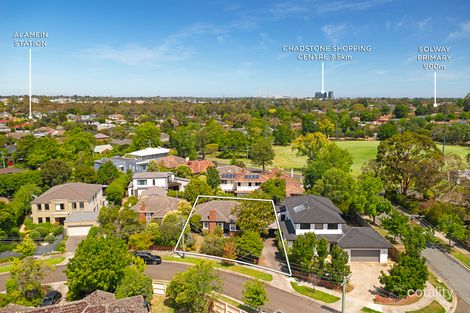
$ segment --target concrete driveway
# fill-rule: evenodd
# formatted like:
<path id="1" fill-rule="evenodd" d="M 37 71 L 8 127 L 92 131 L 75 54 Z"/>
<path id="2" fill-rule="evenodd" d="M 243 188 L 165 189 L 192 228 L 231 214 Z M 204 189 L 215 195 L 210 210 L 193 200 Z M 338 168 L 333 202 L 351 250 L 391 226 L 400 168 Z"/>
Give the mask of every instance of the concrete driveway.
<path id="1" fill-rule="evenodd" d="M 358 298 L 365 301 L 373 301 L 374 295 L 370 292 L 375 290 L 375 288 L 380 286 L 379 280 L 380 272 L 382 271 L 386 271 L 391 268 L 392 262 L 388 262 L 387 264 L 383 264 L 372 262 L 354 262 L 350 264 L 351 272 L 351 278 L 350 283 L 353 287 L 353 290 L 348 294 Z"/>
<path id="2" fill-rule="evenodd" d="M 77 248 L 79 243 L 84 239 L 87 237 L 85 236 L 72 236 L 68 238 L 66 242 L 66 252 L 72 254 L 72 256 L 75 252 Z"/>

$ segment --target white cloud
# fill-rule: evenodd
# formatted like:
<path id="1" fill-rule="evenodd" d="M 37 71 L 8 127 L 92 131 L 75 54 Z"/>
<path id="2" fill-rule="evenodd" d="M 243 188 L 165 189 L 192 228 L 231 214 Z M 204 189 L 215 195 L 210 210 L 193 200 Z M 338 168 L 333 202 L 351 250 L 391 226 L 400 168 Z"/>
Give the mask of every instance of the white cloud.
<path id="1" fill-rule="evenodd" d="M 329 1 L 322 5 L 318 6 L 317 11 L 319 13 L 333 12 L 344 11 L 356 11 L 363 10 L 382 5 L 388 3 L 392 2 L 392 0 L 366 0 L 364 1 L 357 1 L 359 2 L 351 1 Z"/>
<path id="2" fill-rule="evenodd" d="M 458 30 L 449 34 L 448 39 L 453 40 L 455 39 L 466 38 L 470 37 L 470 20 L 459 24 L 458 29 Z"/>
<path id="3" fill-rule="evenodd" d="M 336 43 L 340 38 L 346 31 L 346 24 L 342 23 L 343 24 L 337 24 L 333 25 L 333 24 L 326 25 L 322 27 L 322 30 L 326 38 L 330 40 L 331 41 Z"/>
<path id="4" fill-rule="evenodd" d="M 157 65 L 162 62 L 172 62 L 186 60 L 194 54 L 194 49 L 189 45 L 190 39 L 196 39 L 201 36 L 214 36 L 215 40 L 221 42 L 227 38 L 226 31 L 221 28 L 206 24 L 198 23 L 191 26 L 169 36 L 163 39 L 161 43 L 155 46 L 150 47 L 134 44 L 130 44 L 120 47 L 115 47 L 108 45 L 102 45 L 78 51 L 74 56 L 79 58 L 108 60 L 118 63 L 130 65 Z"/>
<path id="5" fill-rule="evenodd" d="M 431 18 L 427 18 L 423 20 L 417 22 L 419 30 L 423 31 L 427 29 L 427 27 L 429 24 L 429 22 L 433 19 Z"/>

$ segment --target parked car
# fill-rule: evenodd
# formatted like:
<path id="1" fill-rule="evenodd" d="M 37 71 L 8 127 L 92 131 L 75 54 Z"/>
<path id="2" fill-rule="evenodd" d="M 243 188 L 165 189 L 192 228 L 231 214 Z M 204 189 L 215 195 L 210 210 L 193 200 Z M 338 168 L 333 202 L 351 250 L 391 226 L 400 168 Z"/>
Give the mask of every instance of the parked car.
<path id="1" fill-rule="evenodd" d="M 62 295 L 59 291 L 55 290 L 50 290 L 43 299 L 40 306 L 42 307 L 51 305 L 56 304 L 62 299 Z"/>
<path id="2" fill-rule="evenodd" d="M 147 264 L 161 264 L 162 259 L 161 258 L 160 256 L 154 255 L 148 252 L 142 251 L 137 251 L 133 254 L 136 256 L 142 258 L 145 262 Z"/>

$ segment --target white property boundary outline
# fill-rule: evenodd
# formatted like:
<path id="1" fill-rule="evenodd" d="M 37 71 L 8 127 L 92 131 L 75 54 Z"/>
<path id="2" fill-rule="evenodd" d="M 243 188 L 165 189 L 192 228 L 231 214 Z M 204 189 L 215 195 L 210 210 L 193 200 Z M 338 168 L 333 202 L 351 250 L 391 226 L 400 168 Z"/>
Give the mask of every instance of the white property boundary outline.
<path id="1" fill-rule="evenodd" d="M 214 196 L 198 195 L 194 203 L 180 235 L 173 251 L 174 253 L 183 254 L 183 256 L 186 254 L 191 255 L 209 258 L 220 260 L 224 260 L 228 261 L 242 264 L 281 274 L 290 277 L 292 276 L 292 273 L 283 236 L 279 221 L 273 200 L 264 199 L 246 198 L 233 197 L 221 196 Z M 253 201 L 270 202 L 273 208 L 275 217 L 279 232 L 288 268 L 289 273 L 287 273 L 274 269 L 242 261 L 221 257 L 198 253 L 191 252 L 187 252 L 183 250 L 178 250 L 178 247 L 183 236 L 185 230 L 189 223 L 190 219 L 197 204 L 200 198 L 221 199 L 244 201 L 244 200 Z"/>

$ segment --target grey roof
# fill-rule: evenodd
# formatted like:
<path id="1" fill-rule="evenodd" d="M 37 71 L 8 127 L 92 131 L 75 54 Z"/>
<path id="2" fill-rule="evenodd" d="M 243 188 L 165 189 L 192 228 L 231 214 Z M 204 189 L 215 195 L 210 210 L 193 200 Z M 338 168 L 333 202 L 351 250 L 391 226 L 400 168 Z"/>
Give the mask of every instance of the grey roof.
<path id="1" fill-rule="evenodd" d="M 111 141 L 111 144 L 118 145 L 129 145 L 133 142 L 129 139 L 115 139 Z"/>
<path id="2" fill-rule="evenodd" d="M 148 188 L 143 191 L 142 190 L 141 198 L 142 198 L 154 195 L 164 196 L 167 195 L 167 190 L 161 187 L 155 186 Z"/>
<path id="3" fill-rule="evenodd" d="M 154 212 L 154 218 L 164 218 L 165 214 L 178 208 L 178 205 L 181 200 L 177 198 L 171 197 L 164 195 L 157 195 L 153 194 L 146 197 L 142 196 L 138 203 L 131 207 L 131 209 L 137 212 Z"/>
<path id="4" fill-rule="evenodd" d="M 95 194 L 102 190 L 102 185 L 95 184 L 77 183 L 66 183 L 66 184 L 54 186 L 44 193 L 32 201 L 32 203 L 49 203 L 51 200 L 62 199 L 73 201 L 90 201 Z"/>
<path id="5" fill-rule="evenodd" d="M 393 246 L 372 227 L 345 227 L 343 230 L 344 233 L 342 238 L 338 242 L 339 246 L 344 249 L 361 248 L 374 248 L 387 249 Z"/>
<path id="6" fill-rule="evenodd" d="M 64 222 L 64 223 L 71 222 L 86 222 L 97 221 L 99 213 L 98 211 L 85 211 L 81 212 L 74 212 L 67 216 Z"/>
<path id="7" fill-rule="evenodd" d="M 141 173 L 136 173 L 133 175 L 133 179 L 145 179 L 160 178 L 164 178 L 169 176 L 173 173 L 169 172 L 139 172 Z"/>
<path id="8" fill-rule="evenodd" d="M 286 220 L 288 221 L 280 221 L 280 227 L 283 235 L 285 239 L 289 241 L 293 241 L 296 240 L 297 237 L 295 233 L 295 230 L 290 220 Z"/>
<path id="9" fill-rule="evenodd" d="M 346 223 L 341 216 L 341 212 L 328 198 L 314 195 L 300 195 L 302 196 L 287 197 L 281 202 L 281 206 L 285 206 L 286 210 L 287 210 L 292 221 L 297 224 L 304 223 L 308 223 L 312 224 L 317 223 L 324 223 L 331 224 L 333 223 L 342 224 Z"/>
<path id="10" fill-rule="evenodd" d="M 228 223 L 236 221 L 236 216 L 231 212 L 235 207 L 241 203 L 237 201 L 227 200 L 213 200 L 208 202 L 203 203 L 196 206 L 194 214 L 198 214 L 201 215 L 201 221 L 209 221 L 209 214 L 211 210 L 216 210 L 216 222 L 224 222 Z"/>

